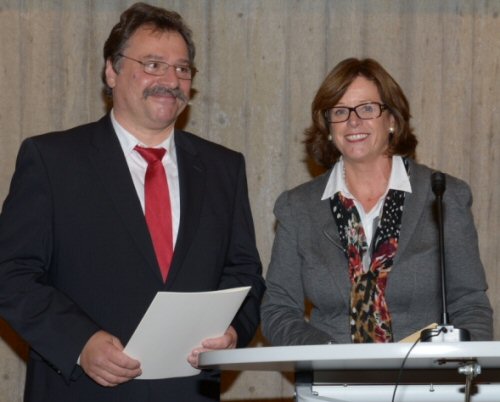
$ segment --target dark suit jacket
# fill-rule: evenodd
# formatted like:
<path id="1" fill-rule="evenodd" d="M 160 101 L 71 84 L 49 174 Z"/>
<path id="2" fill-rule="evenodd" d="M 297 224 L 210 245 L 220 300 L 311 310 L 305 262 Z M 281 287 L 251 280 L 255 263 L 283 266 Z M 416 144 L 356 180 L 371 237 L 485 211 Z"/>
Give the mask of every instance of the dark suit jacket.
<path id="1" fill-rule="evenodd" d="M 181 220 L 172 264 L 167 282 L 163 284 L 144 216 L 122 151 L 108 115 L 99 121 L 63 132 L 48 134 L 28 139 L 21 146 L 11 187 L 0 217 L 0 313 L 31 346 L 26 385 L 25 400 L 30 402 L 115 401 L 204 401 L 218 398 L 218 373 L 203 372 L 198 376 L 179 379 L 148 381 L 138 379 L 110 389 L 96 385 L 75 363 L 85 343 L 95 331 L 102 329 L 116 336 L 126 344 L 157 291 L 201 291 L 252 285 L 252 291 L 232 323 L 238 334 L 238 346 L 246 345 L 253 336 L 259 321 L 258 306 L 264 288 L 248 198 L 244 160 L 242 155 L 185 132 L 175 131 L 181 198 Z"/>
<path id="2" fill-rule="evenodd" d="M 273 345 L 298 344 L 319 344 L 329 342 L 350 343 L 350 295 L 351 285 L 348 273 L 348 266 L 329 200 L 321 200 L 330 172 L 282 194 L 276 203 L 275 212 L 278 222 L 278 227 L 266 280 L 267 288 L 261 311 L 263 332 Z M 406 194 L 398 247 L 386 289 L 386 298 L 392 317 L 392 326 L 395 342 L 434 322 L 441 323 L 442 314 L 437 226 L 433 216 L 434 195 L 431 189 L 431 170 L 410 160 L 409 171 L 412 193 Z M 447 175 L 447 187 L 443 197 L 448 307 L 451 324 L 458 328 L 468 329 L 475 341 L 492 339 L 492 311 L 486 293 L 487 286 L 483 267 L 480 260 L 477 236 L 471 212 L 472 196 L 467 183 Z M 304 320 L 306 298 L 312 305 L 310 320 Z"/>

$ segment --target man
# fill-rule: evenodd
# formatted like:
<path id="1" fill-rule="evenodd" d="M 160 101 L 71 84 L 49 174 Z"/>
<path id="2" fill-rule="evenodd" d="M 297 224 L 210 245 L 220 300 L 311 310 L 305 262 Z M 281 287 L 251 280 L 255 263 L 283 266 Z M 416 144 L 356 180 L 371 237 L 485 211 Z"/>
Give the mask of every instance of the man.
<path id="1" fill-rule="evenodd" d="M 258 308 L 264 288 L 247 192 L 244 162 L 242 155 L 173 127 L 189 99 L 195 50 L 190 31 L 177 13 L 137 2 L 124 12 L 106 42 L 104 49 L 105 66 L 103 76 L 107 90 L 112 96 L 113 110 L 99 121 L 58 133 L 52 133 L 28 139 L 21 146 L 10 190 L 0 217 L 0 313 L 31 346 L 27 370 L 25 402 L 115 401 L 213 401 L 219 398 L 218 373 L 202 371 L 199 376 L 151 381 L 134 379 L 141 373 L 140 362 L 123 353 L 123 349 L 157 291 L 203 291 L 250 285 L 252 290 L 224 336 L 203 341 L 187 358 L 196 367 L 199 351 L 244 346 L 251 340 L 259 321 Z"/>

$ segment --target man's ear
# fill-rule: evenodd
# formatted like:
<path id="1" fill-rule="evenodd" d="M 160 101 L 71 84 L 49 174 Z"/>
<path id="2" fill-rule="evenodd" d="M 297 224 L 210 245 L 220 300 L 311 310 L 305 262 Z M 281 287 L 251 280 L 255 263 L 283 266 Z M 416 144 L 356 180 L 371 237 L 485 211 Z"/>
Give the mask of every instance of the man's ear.
<path id="1" fill-rule="evenodd" d="M 112 64 L 110 59 L 109 58 L 106 62 L 105 74 L 106 80 L 107 85 L 111 88 L 113 88 L 116 84 L 116 77 L 118 74 L 115 70 Z"/>

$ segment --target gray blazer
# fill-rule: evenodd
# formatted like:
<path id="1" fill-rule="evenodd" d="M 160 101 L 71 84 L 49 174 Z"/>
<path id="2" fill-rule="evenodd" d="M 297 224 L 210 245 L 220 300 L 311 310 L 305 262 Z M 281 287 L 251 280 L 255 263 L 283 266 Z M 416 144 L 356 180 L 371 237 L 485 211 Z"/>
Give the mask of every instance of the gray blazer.
<path id="1" fill-rule="evenodd" d="M 337 227 L 332 215 L 329 200 L 320 201 L 330 172 L 282 194 L 277 200 L 274 211 L 278 222 L 271 260 L 267 275 L 267 288 L 261 308 L 262 327 L 265 337 L 274 345 L 319 344 L 331 341 L 338 343 L 350 343 L 349 309 L 351 284 L 348 275 L 347 260 L 342 249 Z M 431 169 L 410 160 L 410 178 L 412 193 L 406 195 L 398 249 L 386 288 L 386 298 L 392 317 L 394 338 L 396 342 L 433 322 L 442 323 L 437 224 L 433 217 L 433 203 L 435 199 L 430 183 Z M 448 310 L 450 321 L 455 327 L 469 329 L 473 340 L 492 340 L 492 310 L 485 292 L 487 288 L 484 271 L 479 255 L 477 235 L 471 212 L 472 196 L 467 183 L 447 175 L 447 188 L 443 196 Z"/>

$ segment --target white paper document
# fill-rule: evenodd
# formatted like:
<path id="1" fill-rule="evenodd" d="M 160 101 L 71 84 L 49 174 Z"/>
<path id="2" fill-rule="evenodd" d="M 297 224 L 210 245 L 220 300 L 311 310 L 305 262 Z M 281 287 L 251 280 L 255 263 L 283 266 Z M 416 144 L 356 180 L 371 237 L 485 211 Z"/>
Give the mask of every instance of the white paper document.
<path id="1" fill-rule="evenodd" d="M 240 287 L 231 289 L 207 292 L 158 292 L 125 348 L 125 353 L 141 362 L 142 374 L 138 379 L 159 379 L 196 375 L 201 371 L 194 368 L 187 362 L 187 357 L 194 348 L 200 346 L 203 339 L 221 336 L 229 326 L 251 287 Z"/>

